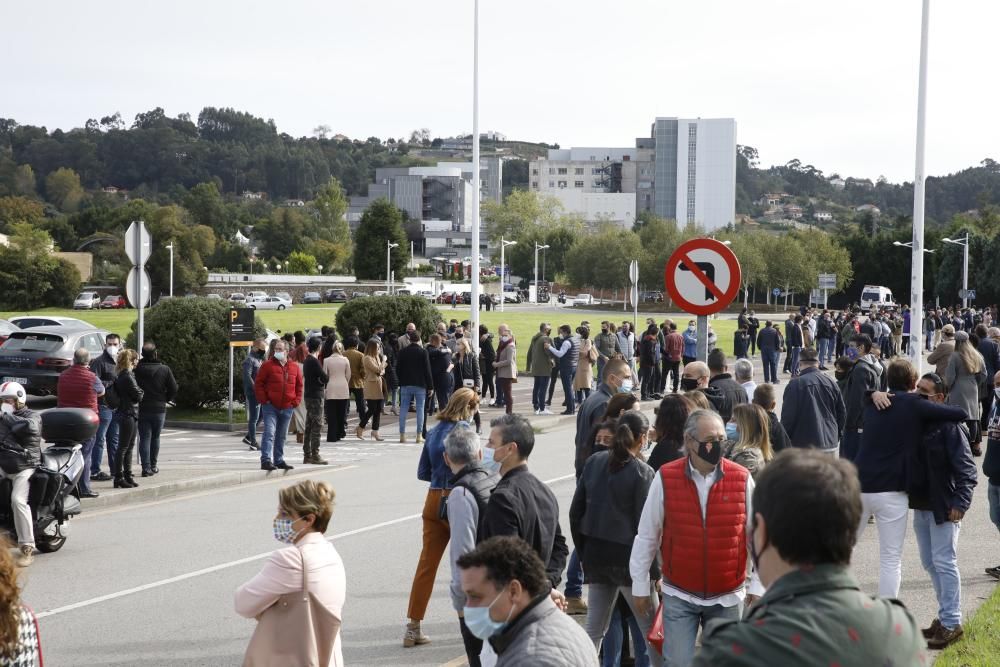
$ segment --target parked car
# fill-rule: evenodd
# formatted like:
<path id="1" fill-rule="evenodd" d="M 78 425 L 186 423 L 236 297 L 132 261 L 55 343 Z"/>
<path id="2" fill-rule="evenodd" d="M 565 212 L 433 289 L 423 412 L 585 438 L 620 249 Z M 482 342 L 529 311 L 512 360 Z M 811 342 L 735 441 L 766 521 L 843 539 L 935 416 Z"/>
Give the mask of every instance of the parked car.
<path id="1" fill-rule="evenodd" d="M 504 290 L 503 297 L 504 303 L 522 303 L 522 297 L 520 292 L 516 290 Z"/>
<path id="2" fill-rule="evenodd" d="M 345 302 L 349 299 L 347 293 L 342 289 L 328 289 L 324 295 L 324 300 L 328 303 L 334 303 Z"/>
<path id="3" fill-rule="evenodd" d="M 222 300 L 222 296 L 220 294 L 214 293 L 210 293 L 205 296 L 205 298 L 212 300 Z"/>
<path id="4" fill-rule="evenodd" d="M 436 300 L 435 299 L 433 292 L 429 290 L 422 290 L 417 292 L 417 296 L 421 297 L 432 303 Z"/>
<path id="5" fill-rule="evenodd" d="M 276 296 L 289 301 L 293 301 L 293 298 L 290 293 L 282 291 L 283 292 L 276 292 L 275 295 Z"/>
<path id="6" fill-rule="evenodd" d="M 302 299 L 302 304 L 318 304 L 322 303 L 322 299 L 321 295 L 317 292 L 304 292 Z"/>
<path id="7" fill-rule="evenodd" d="M 248 303 L 248 307 L 252 309 L 271 310 L 283 310 L 292 308 L 292 301 L 276 296 L 270 296 L 263 299 L 258 299 Z"/>
<path id="8" fill-rule="evenodd" d="M 267 293 L 262 291 L 251 291 L 246 294 L 246 301 L 248 304 L 254 302 L 266 300 L 268 297 Z"/>
<path id="9" fill-rule="evenodd" d="M 76 329 L 82 329 L 95 328 L 94 325 L 82 320 L 75 318 L 57 316 L 37 315 L 28 315 L 24 316 L 10 317 L 9 321 L 21 329 L 52 326 Z"/>
<path id="10" fill-rule="evenodd" d="M 437 298 L 437 303 L 442 304 L 451 304 L 455 293 L 450 291 L 445 291 L 440 294 Z"/>
<path id="11" fill-rule="evenodd" d="M 97 292 L 85 291 L 79 294 L 74 301 L 73 306 L 74 310 L 79 309 L 90 309 L 99 308 L 101 303 L 101 298 Z"/>
<path id="12" fill-rule="evenodd" d="M 365 297 L 369 296 L 366 292 L 355 291 L 350 295 L 350 299 L 364 298 Z"/>
<path id="13" fill-rule="evenodd" d="M 20 330 L 20 327 L 8 320 L 0 319 L 0 345 L 14 332 Z"/>
<path id="14" fill-rule="evenodd" d="M 109 295 L 102 300 L 99 307 L 102 309 L 110 308 L 111 309 L 122 309 L 127 307 L 125 298 L 121 295 Z"/>
<path id="15" fill-rule="evenodd" d="M 592 305 L 594 301 L 592 295 L 587 293 L 583 293 L 575 296 L 572 303 L 574 306 L 579 305 Z"/>
<path id="16" fill-rule="evenodd" d="M 229 297 L 230 301 L 237 305 L 245 305 L 247 301 L 247 297 L 242 293 L 232 293 Z"/>
<path id="17" fill-rule="evenodd" d="M 646 291 L 641 293 L 640 298 L 640 302 L 647 303 L 658 303 L 663 302 L 663 296 L 662 292 L 656 291 Z"/>
<path id="18" fill-rule="evenodd" d="M 40 326 L 25 330 L 14 331 L 0 347 L 0 382 L 14 381 L 22 384 L 27 392 L 34 395 L 55 395 L 59 375 L 71 366 L 75 350 L 81 347 L 88 349 L 94 358 L 101 354 L 107 332 L 93 328 L 73 329 L 61 326 Z"/>

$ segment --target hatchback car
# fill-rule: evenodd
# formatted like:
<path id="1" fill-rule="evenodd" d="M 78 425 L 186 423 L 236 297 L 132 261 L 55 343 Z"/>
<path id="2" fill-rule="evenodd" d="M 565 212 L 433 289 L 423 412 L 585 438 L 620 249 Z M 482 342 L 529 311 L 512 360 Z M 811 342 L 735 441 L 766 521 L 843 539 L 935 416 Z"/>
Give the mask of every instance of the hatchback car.
<path id="1" fill-rule="evenodd" d="M 229 300 L 235 304 L 240 305 L 245 304 L 247 300 L 246 296 L 242 293 L 233 293 L 229 295 Z"/>
<path id="2" fill-rule="evenodd" d="M 90 329 L 95 328 L 94 325 L 82 320 L 75 318 L 56 316 L 27 315 L 23 316 L 12 317 L 9 321 L 21 329 L 26 329 L 38 327 L 46 327 L 50 326 L 80 329 Z"/>
<path id="3" fill-rule="evenodd" d="M 101 298 L 97 292 L 87 291 L 81 293 L 75 298 L 73 306 L 74 310 L 79 309 L 90 309 L 99 308 L 101 303 Z"/>
<path id="4" fill-rule="evenodd" d="M 291 301 L 277 296 L 270 296 L 263 299 L 258 299 L 247 304 L 248 307 L 252 309 L 269 310 L 281 310 L 290 309 L 292 305 Z"/>
<path id="5" fill-rule="evenodd" d="M 20 329 L 17 325 L 7 320 L 0 319 L 0 345 L 14 332 Z"/>
<path id="6" fill-rule="evenodd" d="M 302 299 L 302 304 L 318 304 L 322 303 L 322 299 L 321 295 L 317 292 L 304 292 Z"/>
<path id="7" fill-rule="evenodd" d="M 0 347 L 0 382 L 14 381 L 22 384 L 27 392 L 34 395 L 52 395 L 56 393 L 59 375 L 71 366 L 75 350 L 81 347 L 88 349 L 94 358 L 103 352 L 106 331 L 94 329 L 70 329 L 59 326 L 44 326 L 13 332 Z"/>
<path id="8" fill-rule="evenodd" d="M 347 293 L 342 289 L 328 289 L 324 295 L 324 300 L 328 303 L 346 302 L 348 299 Z"/>
<path id="9" fill-rule="evenodd" d="M 126 308 L 126 302 L 124 297 L 120 295 L 109 295 L 102 300 L 100 304 L 100 309 L 121 309 Z"/>

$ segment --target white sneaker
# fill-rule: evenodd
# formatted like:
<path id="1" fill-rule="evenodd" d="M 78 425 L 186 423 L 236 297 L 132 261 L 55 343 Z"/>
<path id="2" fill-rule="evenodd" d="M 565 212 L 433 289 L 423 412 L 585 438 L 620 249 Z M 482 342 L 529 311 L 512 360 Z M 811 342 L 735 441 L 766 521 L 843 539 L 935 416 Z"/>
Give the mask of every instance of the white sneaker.
<path id="1" fill-rule="evenodd" d="M 556 414 L 547 408 L 539 412 L 540 415 L 553 415 Z"/>
<path id="2" fill-rule="evenodd" d="M 534 415 L 538 415 L 542 413 L 539 410 L 535 409 L 534 411 Z"/>

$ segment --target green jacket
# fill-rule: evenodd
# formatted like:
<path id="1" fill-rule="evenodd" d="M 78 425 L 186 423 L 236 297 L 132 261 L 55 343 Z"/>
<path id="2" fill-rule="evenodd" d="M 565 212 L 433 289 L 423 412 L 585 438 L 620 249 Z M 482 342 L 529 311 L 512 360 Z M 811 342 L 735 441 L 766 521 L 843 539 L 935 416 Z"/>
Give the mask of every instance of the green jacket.
<path id="1" fill-rule="evenodd" d="M 842 667 L 858 667 L 927 665 L 926 644 L 912 616 L 900 601 L 875 597 L 863 593 L 847 568 L 835 565 L 821 565 L 811 569 L 795 570 L 776 581 L 750 610 L 744 621 L 724 621 L 709 625 L 703 633 L 702 648 L 692 663 L 692 667 L 812 665 L 838 665 Z"/>
<path id="2" fill-rule="evenodd" d="M 547 341 L 551 346 L 551 338 L 539 332 L 531 340 L 528 351 L 527 358 L 526 374 L 538 377 L 545 377 L 550 376 L 554 365 L 554 361 L 552 357 L 545 349 L 544 345 Z"/>
<path id="3" fill-rule="evenodd" d="M 606 334 L 600 332 L 594 339 L 594 345 L 599 354 L 609 359 L 616 353 L 621 353 L 620 345 L 616 335 L 610 332 Z"/>

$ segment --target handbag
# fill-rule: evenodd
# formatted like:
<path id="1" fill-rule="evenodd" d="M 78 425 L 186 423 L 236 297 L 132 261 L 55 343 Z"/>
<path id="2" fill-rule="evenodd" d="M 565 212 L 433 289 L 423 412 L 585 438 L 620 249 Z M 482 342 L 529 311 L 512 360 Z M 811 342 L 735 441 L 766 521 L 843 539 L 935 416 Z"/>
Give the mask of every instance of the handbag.
<path id="1" fill-rule="evenodd" d="M 646 638 L 651 646 L 653 646 L 662 657 L 663 653 L 664 638 L 663 623 L 663 603 L 661 599 L 657 609 L 655 617 Z"/>
<path id="2" fill-rule="evenodd" d="M 243 667 L 326 667 L 332 660 L 336 638 L 340 630 L 341 622 L 322 605 L 309 590 L 304 552 L 299 548 L 302 559 L 302 590 L 280 596 L 277 601 L 260 615 L 257 626 L 249 643 L 243 662 Z"/>
<path id="3" fill-rule="evenodd" d="M 474 380 L 472 379 L 463 379 L 463 386 L 466 388 L 474 388 L 475 384 Z"/>

